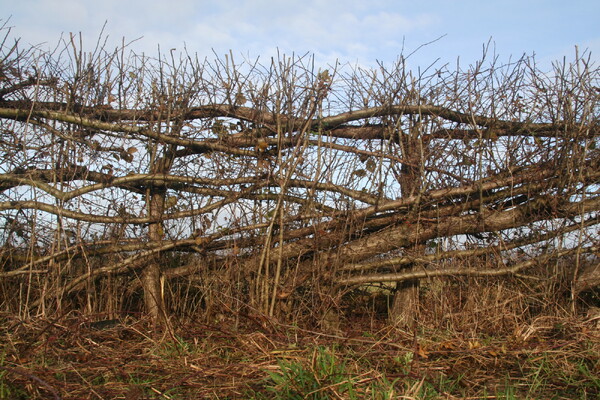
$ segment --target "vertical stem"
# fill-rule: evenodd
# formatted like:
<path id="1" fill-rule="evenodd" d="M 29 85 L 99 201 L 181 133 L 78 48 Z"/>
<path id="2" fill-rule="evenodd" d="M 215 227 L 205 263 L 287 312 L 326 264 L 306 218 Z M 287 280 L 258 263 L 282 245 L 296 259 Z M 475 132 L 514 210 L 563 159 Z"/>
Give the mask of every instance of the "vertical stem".
<path id="1" fill-rule="evenodd" d="M 401 193 L 403 197 L 411 196 L 421 192 L 423 184 L 423 179 L 424 173 L 423 166 L 425 153 L 424 144 L 420 136 L 420 131 L 423 124 L 419 115 L 416 121 L 411 119 L 411 124 L 409 134 L 404 134 L 400 133 L 400 141 L 403 157 L 409 162 L 401 166 Z M 393 325 L 401 327 L 409 327 L 413 326 L 417 319 L 418 307 L 418 295 L 419 279 L 403 281 L 397 284 L 392 305 L 389 314 L 390 321 Z M 417 256 L 425 251 L 425 246 L 416 243 L 410 249 Z M 407 218 L 412 219 L 417 219 L 419 204 L 417 203 L 414 210 L 409 211 Z M 418 227 L 418 222 L 414 224 Z"/>

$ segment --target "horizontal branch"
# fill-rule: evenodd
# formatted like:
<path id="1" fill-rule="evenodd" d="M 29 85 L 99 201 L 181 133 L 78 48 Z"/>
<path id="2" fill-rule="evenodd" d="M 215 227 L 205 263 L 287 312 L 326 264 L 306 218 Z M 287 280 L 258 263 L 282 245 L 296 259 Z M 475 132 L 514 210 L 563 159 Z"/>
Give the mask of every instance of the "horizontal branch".
<path id="1" fill-rule="evenodd" d="M 262 111 L 253 108 L 222 104 L 212 104 L 184 110 L 173 110 L 168 120 L 175 121 L 188 121 L 207 118 L 233 118 L 273 127 L 282 124 L 291 130 L 298 130 L 305 126 L 308 122 L 311 130 L 320 130 L 340 137 L 357 138 L 381 139 L 383 135 L 382 126 L 372 126 L 358 127 L 342 125 L 375 117 L 411 115 L 428 116 L 467 126 L 494 129 L 498 135 L 561 136 L 575 127 L 590 137 L 600 135 L 600 126 L 597 124 L 589 126 L 572 123 L 539 123 L 516 121 L 508 121 L 485 116 L 459 112 L 446 107 L 434 105 L 391 105 L 365 108 L 307 121 L 293 116 Z M 103 106 L 93 107 L 71 106 L 72 112 L 64 111 L 70 108 L 66 103 L 45 102 L 1 101 L 0 106 L 0 117 L 26 121 L 33 117 L 42 118 L 71 123 L 91 128 L 115 132 L 128 132 L 163 139 L 171 138 L 165 143 L 193 146 L 199 149 L 225 150 L 216 143 L 205 143 L 192 141 L 167 135 L 147 132 L 140 124 L 144 122 L 151 123 L 166 119 L 163 111 L 121 109 L 117 110 Z"/>
<path id="2" fill-rule="evenodd" d="M 564 137 L 571 138 L 574 136 L 581 138 L 591 138 L 600 136 L 600 126 L 589 127 L 585 126 L 580 126 L 565 128 L 564 124 L 542 124 L 538 126 L 524 125 L 526 126 L 504 127 L 505 128 L 495 126 L 491 127 L 484 126 L 478 129 L 470 128 L 458 129 L 460 128 L 444 128 L 424 133 L 419 137 L 425 142 L 435 139 L 476 140 L 481 137 L 486 138 L 492 138 L 496 139 L 505 136 L 514 136 L 548 138 Z M 382 124 L 373 124 L 360 126 L 352 125 L 340 125 L 330 130 L 325 130 L 328 136 L 347 139 L 362 140 L 389 139 L 389 127 Z M 533 129 L 527 129 L 528 126 Z M 574 131 L 577 135 L 573 135 Z"/>
<path id="3" fill-rule="evenodd" d="M 600 251 L 600 246 L 591 246 L 579 248 L 562 250 L 536 257 L 509 267 L 494 269 L 466 268 L 448 268 L 436 270 L 420 270 L 400 273 L 378 274 L 356 276 L 345 278 L 336 279 L 337 285 L 354 285 L 371 283 L 390 282 L 399 282 L 418 279 L 428 279 L 436 277 L 456 277 L 460 276 L 479 277 L 489 277 L 511 275 L 515 274 L 525 269 L 548 262 L 552 259 L 573 254 L 579 251 L 583 253 L 594 253 Z"/>
<path id="4" fill-rule="evenodd" d="M 53 205 L 36 201 L 12 201 L 0 202 L 0 211 L 11 210 L 34 209 L 56 215 L 76 220 L 97 223 L 124 224 L 140 225 L 178 219 L 205 214 L 221 207 L 227 204 L 232 203 L 241 198 L 247 193 L 252 192 L 252 189 L 239 192 L 233 192 L 230 196 L 217 201 L 197 209 L 192 209 L 171 213 L 165 213 L 157 217 L 114 216 L 108 216 L 98 215 L 69 210 L 63 207 Z"/>
<path id="5" fill-rule="evenodd" d="M 367 263 L 351 264 L 345 265 L 338 269 L 338 272 L 351 272 L 366 271 L 381 268 L 385 268 L 396 267 L 404 265 L 421 264 L 428 264 L 447 259 L 461 258 L 479 256 L 487 254 L 497 254 L 518 248 L 552 239 L 564 234 L 595 225 L 600 224 L 600 221 L 594 217 L 581 222 L 576 222 L 561 228 L 549 231 L 543 234 L 533 233 L 526 237 L 508 243 L 504 242 L 498 245 L 488 246 L 465 250 L 456 250 L 439 252 L 417 256 L 410 256 L 394 257 Z"/>
<path id="6" fill-rule="evenodd" d="M 154 187 L 171 187 L 175 185 L 183 185 L 212 186 L 216 187 L 253 184 L 264 180 L 267 175 L 232 178 L 205 178 L 181 175 L 161 174 L 129 174 L 125 176 L 117 177 L 109 174 L 90 171 L 85 167 L 73 166 L 73 167 L 56 170 L 42 170 L 34 169 L 5 174 L 0 174 L 0 189 L 2 190 L 21 185 L 39 188 L 59 200 L 68 201 L 80 196 L 99 190 L 114 187 L 118 187 L 130 190 L 140 186 L 147 188 L 149 184 Z M 69 191 L 62 191 L 48 184 L 54 180 L 59 182 L 88 180 L 98 182 Z"/>
<path id="7" fill-rule="evenodd" d="M 550 196 L 546 196 L 517 207 L 504 211 L 486 211 L 477 214 L 448 217 L 433 223 L 424 222 L 408 225 L 404 224 L 399 226 L 389 228 L 347 244 L 336 251 L 332 256 L 336 262 L 342 263 L 355 262 L 379 255 L 388 253 L 392 250 L 433 239 L 442 236 L 453 236 L 463 234 L 473 234 L 505 230 L 547 219 L 551 216 L 545 211 L 550 207 L 553 213 L 552 218 L 567 218 L 591 212 L 600 210 L 600 196 L 582 201 L 570 203 L 561 203 L 556 206 L 551 205 L 556 198 Z"/>
<path id="8" fill-rule="evenodd" d="M 476 195 L 481 192 L 496 190 L 505 187 L 512 188 L 532 182 L 538 183 L 556 174 L 552 169 L 531 168 L 509 174 L 496 176 L 478 181 L 471 184 L 455 188 L 438 189 L 419 195 L 408 196 L 397 200 L 383 201 L 376 205 L 348 212 L 340 211 L 329 216 L 328 220 L 311 226 L 287 231 L 285 236 L 286 240 L 299 238 L 300 240 L 284 244 L 282 252 L 284 258 L 294 258 L 304 254 L 329 247 L 339 241 L 337 230 L 348 225 L 348 221 L 359 221 L 361 224 L 354 224 L 354 231 L 369 227 L 368 219 L 376 215 L 387 211 L 400 212 L 405 211 L 419 203 L 424 202 L 435 204 L 436 201 L 447 201 L 456 198 L 462 198 Z M 311 237 L 316 232 L 325 232 L 317 238 Z M 433 210 L 433 212 L 444 214 L 442 210 Z M 355 236 L 355 232 L 345 232 L 351 236 Z M 396 217 L 396 223 L 400 221 Z"/>

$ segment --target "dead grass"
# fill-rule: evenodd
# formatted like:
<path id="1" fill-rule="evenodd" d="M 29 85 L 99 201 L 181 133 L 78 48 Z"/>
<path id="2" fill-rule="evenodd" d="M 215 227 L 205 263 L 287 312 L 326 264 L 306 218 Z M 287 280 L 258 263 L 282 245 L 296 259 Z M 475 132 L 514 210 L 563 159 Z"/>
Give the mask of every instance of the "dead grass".
<path id="1" fill-rule="evenodd" d="M 184 293 L 172 292 L 174 312 L 173 329 L 164 333 L 156 330 L 138 313 L 105 323 L 96 322 L 112 318 L 109 313 L 91 315 L 74 310 L 53 318 L 46 316 L 24 319 L 10 313 L 0 314 L 0 399 L 243 399 L 247 398 L 372 399 L 404 398 L 417 399 L 506 399 L 521 398 L 592 399 L 600 395 L 600 331 L 596 317 L 588 315 L 586 307 L 597 305 L 597 295 L 589 297 L 586 304 L 573 311 L 566 287 L 556 280 L 538 279 L 533 276 L 525 280 L 521 278 L 481 279 L 477 278 L 437 279 L 421 282 L 417 324 L 404 330 L 387 325 L 385 310 L 391 302 L 386 291 L 359 290 L 338 296 L 312 296 L 310 303 L 298 292 L 299 301 L 287 304 L 293 312 L 270 319 L 233 298 L 235 294 L 209 287 L 198 293 L 210 292 L 212 301 L 200 300 L 190 281 Z M 334 327 L 323 323 L 323 314 L 337 310 Z M 323 357 L 330 361 L 330 367 L 323 366 Z M 297 389 L 298 397 L 288 395 Z"/>
<path id="2" fill-rule="evenodd" d="M 318 368 L 315 356 L 318 349 L 331 353 L 361 398 L 408 398 L 423 399 L 446 398 L 525 398 L 590 399 L 600 395 L 600 330 L 582 316 L 572 315 L 555 304 L 537 305 L 533 314 L 531 300 L 523 292 L 513 291 L 508 283 L 469 282 L 468 292 L 460 291 L 461 282 L 448 283 L 432 282 L 424 287 L 419 323 L 414 332 L 387 327 L 382 315 L 345 313 L 341 331 L 335 335 L 278 323 L 272 320 L 260 330 L 255 317 L 241 316 L 208 324 L 190 319 L 173 327 L 174 336 L 157 334 L 143 318 L 126 317 L 117 325 L 97 326 L 86 317 L 71 313 L 57 319 L 35 318 L 25 321 L 10 315 L 1 315 L 0 398 L 123 399 L 220 399 L 275 398 L 280 387 L 268 375 L 280 373 L 284 365 L 297 366 L 310 373 Z M 322 389 L 323 398 L 352 398 L 336 382 Z"/>

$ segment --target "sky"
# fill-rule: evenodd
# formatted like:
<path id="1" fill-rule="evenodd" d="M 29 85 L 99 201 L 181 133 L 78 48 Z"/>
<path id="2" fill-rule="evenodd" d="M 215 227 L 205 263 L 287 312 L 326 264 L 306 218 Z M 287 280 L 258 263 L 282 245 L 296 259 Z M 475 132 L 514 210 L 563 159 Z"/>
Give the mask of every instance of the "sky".
<path id="1" fill-rule="evenodd" d="M 81 32 L 85 51 L 93 50 L 104 24 L 109 48 L 116 48 L 123 39 L 127 42 L 137 39 L 128 47 L 138 54 L 157 55 L 159 44 L 161 52 L 168 53 L 172 48 L 212 59 L 216 54 L 222 56 L 231 50 L 238 59 L 254 60 L 258 57 L 268 60 L 277 54 L 296 55 L 313 54 L 318 67 L 332 65 L 335 61 L 369 67 L 393 63 L 400 55 L 407 56 L 410 68 L 425 68 L 433 63 L 438 66 L 448 63 L 454 68 L 458 60 L 463 68 L 481 59 L 483 45 L 490 43 L 490 48 L 502 62 L 534 54 L 540 65 L 549 69 L 552 61 L 574 58 L 576 45 L 581 51 L 590 50 L 593 60 L 600 60 L 600 0 L 505 0 L 501 1 L 485 0 L 423 0 L 417 1 L 369 0 L 259 0 L 245 1 L 223 0 L 132 0 L 0 0 L 0 20 L 11 28 L 12 37 L 21 39 L 21 46 L 39 45 L 43 48 L 53 48 L 62 36 Z"/>

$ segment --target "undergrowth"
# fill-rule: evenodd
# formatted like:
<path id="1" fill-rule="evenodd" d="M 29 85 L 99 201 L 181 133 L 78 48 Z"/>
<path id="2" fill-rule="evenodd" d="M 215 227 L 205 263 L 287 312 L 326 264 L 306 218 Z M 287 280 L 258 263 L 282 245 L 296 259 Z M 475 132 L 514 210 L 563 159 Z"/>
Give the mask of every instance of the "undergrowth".
<path id="1" fill-rule="evenodd" d="M 40 317 L 24 319 L 7 313 L 0 315 L 0 399 L 50 398 L 73 399 L 184 399 L 195 398 L 218 399 L 464 399 L 591 399 L 600 397 L 600 330 L 580 312 L 572 312 L 558 296 L 534 296 L 539 289 L 504 280 L 492 284 L 488 281 L 457 282 L 432 281 L 422 287 L 418 319 L 413 327 L 403 329 L 389 325 L 381 312 L 374 305 L 386 303 L 370 294 L 362 300 L 365 304 L 340 307 L 339 328 L 333 332 L 309 322 L 316 319 L 295 317 L 296 324 L 289 324 L 258 314 L 227 315 L 223 318 L 205 318 L 200 309 L 198 317 L 173 320 L 172 329 L 158 330 L 150 321 L 139 316 L 127 316 L 114 323 L 90 322 L 91 316 L 70 312 L 56 318 Z"/>

